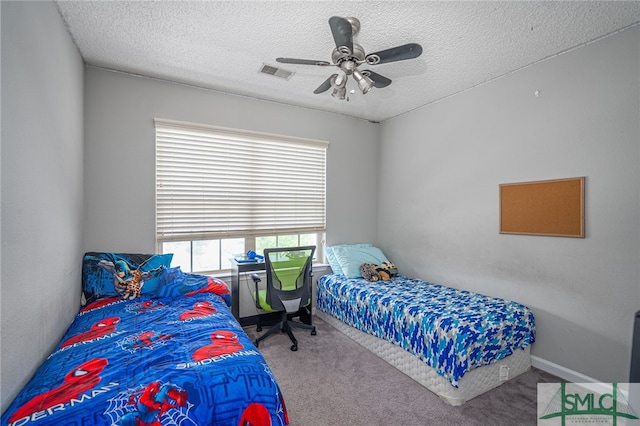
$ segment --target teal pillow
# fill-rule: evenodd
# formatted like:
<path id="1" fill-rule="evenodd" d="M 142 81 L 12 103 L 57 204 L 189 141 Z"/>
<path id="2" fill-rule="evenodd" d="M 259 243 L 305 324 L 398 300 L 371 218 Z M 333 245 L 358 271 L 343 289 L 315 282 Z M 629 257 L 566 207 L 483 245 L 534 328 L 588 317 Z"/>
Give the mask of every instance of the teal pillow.
<path id="1" fill-rule="evenodd" d="M 334 274 L 340 274 L 344 275 L 339 263 L 335 256 L 334 252 L 333 251 L 333 247 L 326 247 L 325 249 L 325 253 L 326 259 L 328 262 Z"/>
<path id="2" fill-rule="evenodd" d="M 389 260 L 379 248 L 372 246 L 350 245 L 352 246 L 335 246 L 333 250 L 335 256 L 342 270 L 342 273 L 348 278 L 361 278 L 360 265 L 364 263 L 369 263 L 379 265 L 383 262 Z"/>
<path id="3" fill-rule="evenodd" d="M 370 247 L 373 245 L 370 243 L 360 243 L 358 244 L 343 244 L 331 246 L 327 246 L 325 249 L 326 258 L 329 263 L 334 274 L 338 274 L 345 275 L 339 262 L 335 255 L 334 250 L 337 247 Z"/>

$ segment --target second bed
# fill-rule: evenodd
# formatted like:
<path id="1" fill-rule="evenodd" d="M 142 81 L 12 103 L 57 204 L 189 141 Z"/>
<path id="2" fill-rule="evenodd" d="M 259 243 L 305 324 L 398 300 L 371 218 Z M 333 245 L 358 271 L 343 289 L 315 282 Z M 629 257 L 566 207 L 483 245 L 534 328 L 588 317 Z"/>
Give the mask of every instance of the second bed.
<path id="1" fill-rule="evenodd" d="M 518 303 L 401 276 L 385 281 L 370 282 L 361 278 L 348 278 L 340 274 L 329 274 L 318 279 L 317 298 L 317 315 L 426 387 L 452 405 L 460 405 L 472 398 L 485 392 L 522 373 L 530 368 L 529 348 L 535 339 L 535 324 L 533 312 L 527 307 Z"/>

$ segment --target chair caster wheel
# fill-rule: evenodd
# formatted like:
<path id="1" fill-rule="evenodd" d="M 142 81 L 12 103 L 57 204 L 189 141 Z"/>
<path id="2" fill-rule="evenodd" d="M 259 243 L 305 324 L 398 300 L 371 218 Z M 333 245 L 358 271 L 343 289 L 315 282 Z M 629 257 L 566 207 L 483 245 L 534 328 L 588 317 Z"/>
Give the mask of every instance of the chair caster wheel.
<path id="1" fill-rule="evenodd" d="M 255 340 L 254 343 L 256 347 L 257 349 L 259 345 L 259 341 L 257 340 Z"/>
<path id="2" fill-rule="evenodd" d="M 262 331 L 262 327 L 258 325 L 256 328 L 257 333 L 258 332 L 261 332 Z"/>
<path id="3" fill-rule="evenodd" d="M 298 350 L 298 346 L 295 344 L 293 345 L 292 345 L 290 349 L 292 350 L 290 351 L 296 351 Z"/>
<path id="4" fill-rule="evenodd" d="M 313 330 L 312 328 L 311 335 L 315 336 L 317 333 L 316 334 L 316 329 L 314 328 Z"/>

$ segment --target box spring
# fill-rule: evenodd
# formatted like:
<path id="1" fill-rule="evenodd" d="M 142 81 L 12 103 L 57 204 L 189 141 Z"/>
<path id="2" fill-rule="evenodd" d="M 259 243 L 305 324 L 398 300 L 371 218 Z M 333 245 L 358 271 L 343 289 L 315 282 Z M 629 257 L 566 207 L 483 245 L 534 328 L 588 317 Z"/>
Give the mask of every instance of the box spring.
<path id="1" fill-rule="evenodd" d="M 394 344 L 363 332 L 318 309 L 316 312 L 316 316 L 349 337 L 437 395 L 446 402 L 454 406 L 458 406 L 473 398 L 499 386 L 507 380 L 515 377 L 527 371 L 530 367 L 530 345 L 523 349 L 519 349 L 513 354 L 490 365 L 486 365 L 469 371 L 460 379 L 458 388 L 453 387 L 450 382 L 417 357 Z M 503 373 L 501 378 L 501 369 Z"/>

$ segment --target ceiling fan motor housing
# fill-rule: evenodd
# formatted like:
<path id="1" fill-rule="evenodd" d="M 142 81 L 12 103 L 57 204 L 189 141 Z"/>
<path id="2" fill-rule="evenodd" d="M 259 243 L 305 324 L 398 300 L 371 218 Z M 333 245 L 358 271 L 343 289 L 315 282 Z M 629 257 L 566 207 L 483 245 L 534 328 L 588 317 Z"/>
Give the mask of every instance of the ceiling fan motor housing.
<path id="1" fill-rule="evenodd" d="M 346 17 L 345 19 L 351 24 L 352 30 L 352 36 L 355 36 L 359 31 L 361 27 L 360 21 L 357 18 L 353 17 Z"/>

